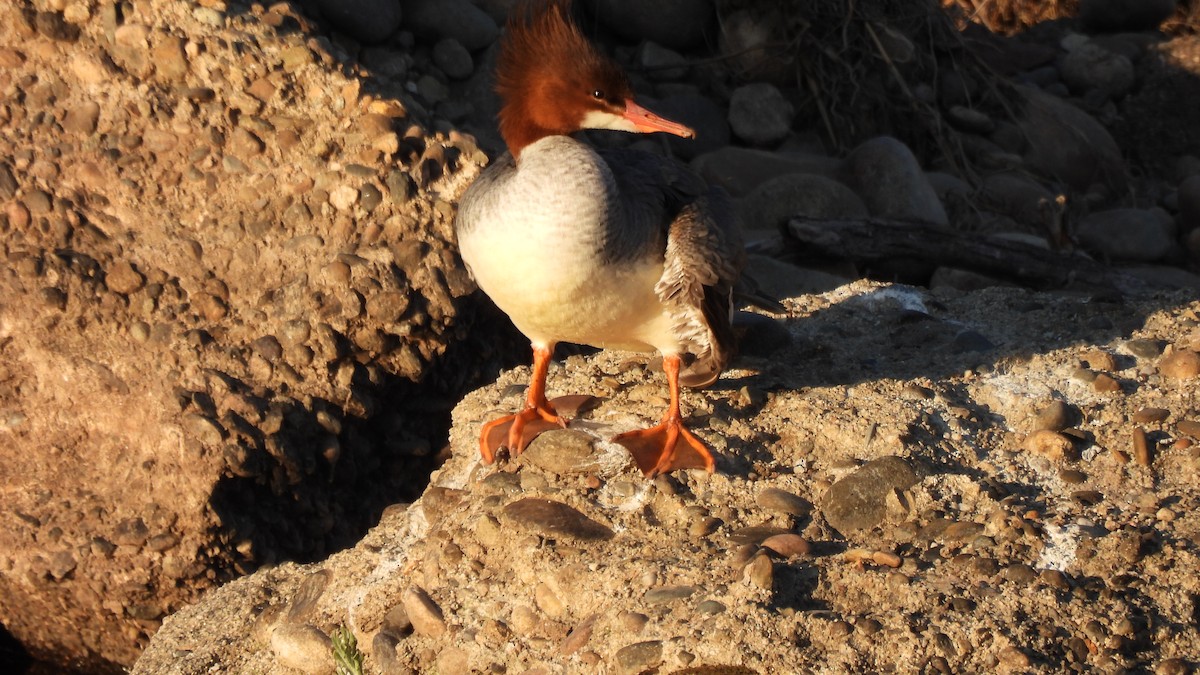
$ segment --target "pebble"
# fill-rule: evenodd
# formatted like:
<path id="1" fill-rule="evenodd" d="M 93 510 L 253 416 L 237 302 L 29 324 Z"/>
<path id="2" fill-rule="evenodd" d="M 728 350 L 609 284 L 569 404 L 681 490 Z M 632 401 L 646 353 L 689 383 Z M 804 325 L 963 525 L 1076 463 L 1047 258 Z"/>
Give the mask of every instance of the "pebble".
<path id="1" fill-rule="evenodd" d="M 1092 384 L 1094 390 L 1101 393 L 1115 393 L 1121 391 L 1121 385 L 1116 379 L 1104 373 L 1100 373 L 1093 379 Z"/>
<path id="2" fill-rule="evenodd" d="M 549 537 L 565 537 L 581 541 L 595 541 L 611 539 L 615 533 L 606 526 L 593 520 L 574 508 L 564 503 L 542 498 L 525 498 L 506 505 L 503 509 L 504 516 L 523 529 Z"/>
<path id="3" fill-rule="evenodd" d="M 1155 666 L 1154 675 L 1188 675 L 1193 671 L 1186 660 L 1181 658 L 1173 657 L 1161 661 Z"/>
<path id="4" fill-rule="evenodd" d="M 329 192 L 329 201 L 338 211 L 345 211 L 350 209 L 357 202 L 359 195 L 359 190 L 347 185 L 341 185 Z"/>
<path id="5" fill-rule="evenodd" d="M 85 135 L 90 135 L 96 131 L 100 113 L 100 105 L 92 100 L 71 108 L 68 112 L 63 122 L 64 130 Z"/>
<path id="6" fill-rule="evenodd" d="M 594 437 L 589 434 L 569 429 L 554 429 L 538 435 L 519 457 L 519 462 L 530 464 L 552 474 L 561 475 L 584 474 L 599 469 L 600 454 L 596 451 Z"/>
<path id="7" fill-rule="evenodd" d="M 736 136 L 751 146 L 775 146 L 790 134 L 792 121 L 795 111 L 791 103 L 785 99 L 779 89 L 768 83 L 759 82 L 741 86 L 734 90 L 731 96 L 728 117 L 730 127 Z"/>
<path id="8" fill-rule="evenodd" d="M 808 555 L 811 551 L 811 546 L 808 541 L 796 534 L 787 533 L 770 536 L 761 543 L 762 548 L 771 550 L 785 558 L 790 558 Z"/>
<path id="9" fill-rule="evenodd" d="M 774 566 L 770 558 L 765 555 L 755 555 L 750 561 L 743 570 L 743 578 L 752 585 L 758 588 L 766 590 L 771 590 L 773 586 Z"/>
<path id="10" fill-rule="evenodd" d="M 766 488 L 758 493 L 756 500 L 757 505 L 769 511 L 774 511 L 800 517 L 808 515 L 811 511 L 812 505 L 806 500 L 790 492 L 776 488 Z"/>
<path id="11" fill-rule="evenodd" d="M 1162 408 L 1151 407 L 1147 407 L 1139 410 L 1132 415 L 1132 421 L 1143 424 L 1161 423 L 1167 420 L 1170 415 L 1170 411 Z"/>
<path id="12" fill-rule="evenodd" d="M 74 42 L 78 40 L 80 33 L 79 27 L 66 22 L 62 14 L 50 11 L 40 11 L 34 16 L 34 24 L 37 31 L 42 35 L 55 41 L 68 42 Z"/>
<path id="13" fill-rule="evenodd" d="M 368 317 L 380 323 L 385 327 L 389 327 L 399 321 L 409 307 L 412 294 L 391 290 L 374 293 L 366 299 L 366 309 Z"/>
<path id="14" fill-rule="evenodd" d="M 946 211 L 912 151 L 901 141 L 893 137 L 881 136 L 864 142 L 854 149 L 847 158 L 845 171 L 848 177 L 848 183 L 863 200 L 872 215 L 900 220 L 912 220 L 948 227 L 949 221 Z"/>
<path id="15" fill-rule="evenodd" d="M 1055 432 L 1060 431 L 1070 426 L 1075 416 L 1075 411 L 1066 403 L 1060 400 L 1054 400 L 1037 412 L 1034 423 L 1035 431 L 1047 430 Z"/>
<path id="16" fill-rule="evenodd" d="M 31 215 L 36 216 L 45 214 L 51 211 L 53 207 L 52 199 L 49 194 L 42 190 L 38 189 L 32 189 L 22 198 L 21 202 Z"/>
<path id="17" fill-rule="evenodd" d="M 565 656 L 569 656 L 578 652 L 586 646 L 591 637 L 598 615 L 593 615 L 580 623 L 575 625 L 561 644 L 559 649 L 559 653 Z"/>
<path id="18" fill-rule="evenodd" d="M 537 606 L 543 613 L 552 618 L 559 618 L 565 614 L 566 609 L 562 601 L 548 583 L 540 583 L 535 589 L 534 599 Z"/>
<path id="19" fill-rule="evenodd" d="M 1027 436 L 1023 445 L 1024 450 L 1038 454 L 1054 461 L 1073 461 L 1076 456 L 1073 442 L 1070 438 L 1060 433 L 1048 430 L 1038 430 Z"/>
<path id="20" fill-rule="evenodd" d="M 1180 433 L 1193 437 L 1200 438 L 1200 420 L 1185 419 L 1178 422 L 1177 421 L 1176 428 Z"/>
<path id="21" fill-rule="evenodd" d="M 1189 350 L 1177 350 L 1159 360 L 1158 367 L 1159 373 L 1165 377 L 1180 380 L 1193 379 L 1200 375 L 1200 353 Z"/>
<path id="22" fill-rule="evenodd" d="M 653 605 L 670 603 L 688 598 L 695 594 L 699 589 L 694 586 L 680 585 L 682 586 L 667 586 L 651 589 L 646 592 L 644 598 L 646 602 Z"/>
<path id="23" fill-rule="evenodd" d="M 1087 475 L 1081 471 L 1073 469 L 1062 469 L 1059 473 L 1059 477 L 1065 483 L 1072 485 L 1076 485 L 1084 483 L 1087 479 Z"/>
<path id="24" fill-rule="evenodd" d="M 696 610 L 699 614 L 708 615 L 713 615 L 725 612 L 727 608 L 723 603 L 715 600 L 707 600 L 697 605 Z"/>
<path id="25" fill-rule="evenodd" d="M 332 642 L 328 636 L 318 628 L 307 624 L 299 624 L 283 623 L 275 628 L 271 635 L 270 644 L 277 660 L 281 665 L 307 673 L 324 675 L 333 673 L 335 669 L 332 648 Z"/>
<path id="26" fill-rule="evenodd" d="M 769 526 L 751 526 L 740 528 L 730 534 L 730 541 L 735 544 L 740 546 L 745 545 L 750 545 L 759 546 L 761 542 L 770 537 L 779 534 L 786 534 L 791 531 L 785 528 Z"/>
<path id="27" fill-rule="evenodd" d="M 433 600 L 423 588 L 414 585 L 405 591 L 402 600 L 403 605 L 415 632 L 421 635 L 437 639 L 442 636 L 448 629 L 441 609 Z"/>
<path id="28" fill-rule="evenodd" d="M 997 173 L 984 179 L 981 196 L 985 203 L 1001 214 L 1006 215 L 1022 224 L 1043 226 L 1043 204 L 1053 201 L 1055 195 L 1039 183 L 1025 176 L 1011 173 Z"/>
<path id="29" fill-rule="evenodd" d="M 830 486 L 822 502 L 821 509 L 824 516 L 832 527 L 844 533 L 855 530 L 868 529 L 882 522 L 886 514 L 886 496 L 893 490 L 906 490 L 919 480 L 919 475 L 907 460 L 893 455 L 873 460 Z"/>
<path id="30" fill-rule="evenodd" d="M 167 81 L 178 82 L 183 80 L 189 71 L 189 65 L 182 38 L 172 35 L 165 35 L 151 49 L 151 57 L 155 65 L 155 72 L 156 76 Z"/>
<path id="31" fill-rule="evenodd" d="M 617 618 L 624 630 L 628 633 L 636 635 L 642 631 L 649 621 L 649 617 L 642 613 L 625 610 L 618 613 Z"/>
<path id="32" fill-rule="evenodd" d="M 1132 432 L 1132 439 L 1133 457 L 1138 464 L 1145 466 L 1149 466 L 1152 462 L 1151 447 L 1145 432 L 1141 427 L 1135 427 Z"/>
<path id="33" fill-rule="evenodd" d="M 1163 341 L 1154 339 L 1144 338 L 1127 340 L 1124 344 L 1124 349 L 1134 356 L 1139 359 L 1151 359 L 1159 357 L 1163 352 L 1165 345 Z"/>
<path id="34" fill-rule="evenodd" d="M 1002 573 L 1002 577 L 1007 581 L 1018 584 L 1024 585 L 1034 582 L 1038 577 L 1038 573 L 1033 570 L 1029 565 L 1022 563 L 1014 563 L 1006 567 Z"/>
<path id="35" fill-rule="evenodd" d="M 145 278 L 133 268 L 128 261 L 119 261 L 110 267 L 105 276 L 105 284 L 111 291 L 126 295 L 138 291 L 144 286 Z"/>
<path id="36" fill-rule="evenodd" d="M 651 640 L 627 645 L 616 652 L 615 658 L 619 673 L 631 675 L 652 669 L 663 661 L 663 643 L 659 640 Z"/>
<path id="37" fill-rule="evenodd" d="M 978 523 L 963 521 L 951 523 L 943 532 L 942 535 L 946 540 L 955 541 L 967 541 L 984 530 L 984 525 Z"/>

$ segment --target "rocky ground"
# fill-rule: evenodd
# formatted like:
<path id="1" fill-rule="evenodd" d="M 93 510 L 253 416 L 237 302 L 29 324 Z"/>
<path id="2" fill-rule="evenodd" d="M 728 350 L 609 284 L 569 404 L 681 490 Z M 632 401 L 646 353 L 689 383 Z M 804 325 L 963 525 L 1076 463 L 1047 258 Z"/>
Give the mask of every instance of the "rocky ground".
<path id="1" fill-rule="evenodd" d="M 815 36 L 833 2 L 811 3 L 808 25 L 752 2 L 580 3 L 652 106 L 699 129 L 697 143 L 639 139 L 640 147 L 674 154 L 735 195 L 758 250 L 750 269 L 789 307 L 787 315 L 746 317 L 741 359 L 713 390 L 687 394 L 688 420 L 720 455 L 715 475 L 688 472 L 646 482 L 607 437 L 658 418 L 666 399 L 661 373 L 641 355 L 567 352 L 551 372 L 551 394 L 594 393 L 604 402 L 512 463 L 480 467 L 474 440 L 482 420 L 517 406 L 528 369 L 511 370 L 457 402 L 525 348 L 477 293 L 456 258 L 451 225 L 460 192 L 499 147 L 489 75 L 507 2 L 429 0 L 284 3 L 28 0 L 0 6 L 0 383 L 0 578 L 0 663 L 28 666 L 28 654 L 85 672 L 332 672 L 331 636 L 343 625 L 358 639 L 370 672 L 401 672 L 1192 671 L 1199 661 L 1200 431 L 1200 130 L 1189 102 L 1200 95 L 1200 42 L 1189 30 L 1189 3 L 1079 2 L 1082 18 L 1044 21 L 1006 38 L 964 21 L 961 32 L 913 31 L 888 0 L 856 4 L 858 22 L 835 24 L 821 39 L 860 30 L 866 55 L 842 40 L 813 62 L 860 75 L 840 80 L 817 68 L 805 89 L 787 77 L 788 54 L 758 49 L 784 28 Z M 870 227 L 868 241 L 952 241 L 889 255 L 852 243 L 846 224 Z M 853 81 L 860 113 L 837 98 Z"/>
<path id="2" fill-rule="evenodd" d="M 1200 643 L 1200 517 L 1196 346 L 1200 303 L 1178 294 L 1125 302 L 1012 290 L 923 292 L 912 288 L 860 282 L 788 301 L 789 314 L 760 352 L 745 356 L 712 391 L 688 396 L 689 421 L 720 452 L 716 473 L 688 472 L 646 482 L 611 435 L 654 421 L 664 405 L 661 377 L 640 358 L 617 354 L 569 358 L 551 373 L 551 394 L 592 393 L 606 401 L 563 431 L 542 436 L 518 461 L 484 468 L 477 459 L 477 428 L 490 416 L 517 405 L 527 369 L 507 372 L 498 383 L 470 395 L 456 410 L 451 457 L 416 504 L 394 506 L 355 548 L 308 566 L 285 564 L 231 583 L 168 619 L 134 673 L 333 672 L 327 633 L 345 624 L 369 653 L 368 672 L 964 672 L 1190 672 Z"/>

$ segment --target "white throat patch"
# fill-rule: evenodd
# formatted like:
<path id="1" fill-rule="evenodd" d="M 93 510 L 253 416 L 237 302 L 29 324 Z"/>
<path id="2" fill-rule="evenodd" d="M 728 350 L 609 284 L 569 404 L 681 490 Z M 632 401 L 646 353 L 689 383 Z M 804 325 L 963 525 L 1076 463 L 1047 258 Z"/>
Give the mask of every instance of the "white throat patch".
<path id="1" fill-rule="evenodd" d="M 638 131 L 634 124 L 629 120 L 623 117 L 609 112 L 597 110 L 590 110 L 584 116 L 581 122 L 581 128 L 620 130 L 618 131 L 636 132 Z"/>

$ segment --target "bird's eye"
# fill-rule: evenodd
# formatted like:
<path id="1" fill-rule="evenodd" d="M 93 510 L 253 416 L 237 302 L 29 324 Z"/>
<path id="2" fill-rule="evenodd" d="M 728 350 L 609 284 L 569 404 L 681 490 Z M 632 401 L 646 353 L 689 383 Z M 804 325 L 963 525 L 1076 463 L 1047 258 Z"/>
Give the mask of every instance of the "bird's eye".
<path id="1" fill-rule="evenodd" d="M 597 89 L 592 92 L 593 97 L 598 100 L 605 100 L 605 93 L 602 89 Z"/>

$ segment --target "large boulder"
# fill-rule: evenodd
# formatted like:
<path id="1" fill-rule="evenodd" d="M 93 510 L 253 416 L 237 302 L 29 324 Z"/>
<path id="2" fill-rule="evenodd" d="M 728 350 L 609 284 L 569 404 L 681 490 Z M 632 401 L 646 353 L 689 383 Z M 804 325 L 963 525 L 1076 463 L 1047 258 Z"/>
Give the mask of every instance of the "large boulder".
<path id="1" fill-rule="evenodd" d="M 946 211 L 912 151 L 898 139 L 884 136 L 865 141 L 853 150 L 847 158 L 845 168 L 846 181 L 864 201 L 872 215 L 904 220 L 914 220 L 945 226 L 949 224 Z"/>
<path id="2" fill-rule="evenodd" d="M 1057 97 L 1026 87 L 1021 87 L 1025 100 L 1019 125 L 1029 142 L 1024 161 L 1034 170 L 1048 178 L 1056 179 L 1077 190 L 1085 190 L 1095 183 L 1102 183 L 1115 190 L 1125 183 L 1127 172 L 1120 150 L 1108 130 L 1093 117 L 1077 107 Z"/>
<path id="3" fill-rule="evenodd" d="M 0 126 L 0 157 L 27 156 L 26 162 L 0 162 L 0 217 L 4 230 L 0 279 L 0 474 L 0 624 L 36 657 L 93 673 L 127 668 L 166 616 L 224 581 L 281 560 L 315 560 L 351 543 L 387 504 L 415 496 L 434 462 L 430 441 L 446 423 L 449 403 L 472 372 L 448 350 L 469 323 L 461 299 L 474 289 L 454 254 L 450 200 L 479 168 L 479 153 L 464 139 L 435 139 L 392 100 L 360 96 L 360 82 L 321 62 L 332 57 L 302 31 L 277 34 L 271 25 L 306 25 L 282 3 L 256 19 L 170 1 L 134 11 L 71 15 L 82 24 L 67 68 L 17 5 L 0 4 L 1 39 L 25 58 L 0 79 L 34 83 L 57 71 L 56 84 L 36 84 L 40 94 L 8 99 Z M 112 68 L 105 26 L 124 19 L 121 59 L 150 65 L 146 79 Z M 201 48 L 180 66 L 178 32 Z M 83 116 L 67 136 L 50 119 Z M 237 42 L 226 39 L 226 21 L 240 32 Z"/>

